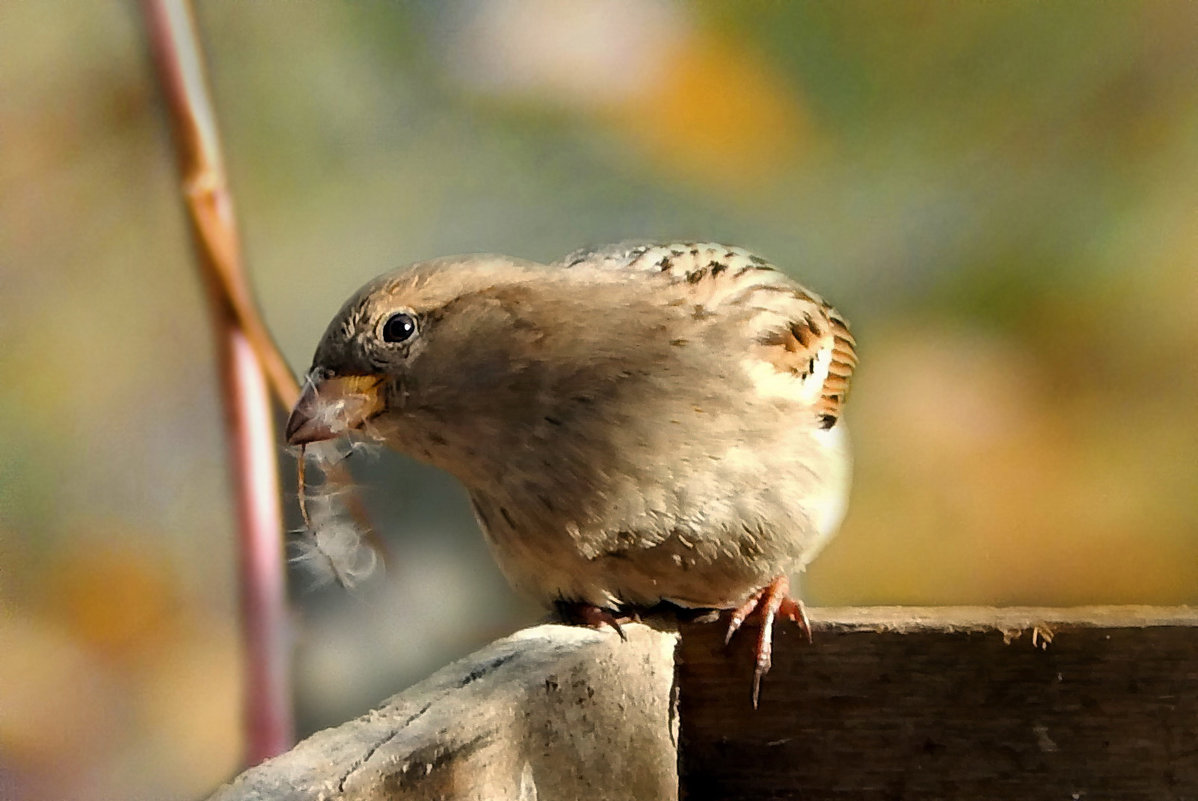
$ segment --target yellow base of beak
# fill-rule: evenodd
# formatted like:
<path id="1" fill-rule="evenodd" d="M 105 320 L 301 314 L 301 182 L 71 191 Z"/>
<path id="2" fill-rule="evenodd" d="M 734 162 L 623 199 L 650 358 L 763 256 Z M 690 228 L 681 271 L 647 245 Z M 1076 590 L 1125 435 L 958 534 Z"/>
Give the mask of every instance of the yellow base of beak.
<path id="1" fill-rule="evenodd" d="M 309 381 L 291 413 L 286 424 L 285 434 L 288 445 L 301 445 L 335 438 L 362 425 L 367 420 L 381 412 L 384 406 L 382 390 L 384 378 L 378 375 L 352 375 L 332 377 L 319 381 Z"/>

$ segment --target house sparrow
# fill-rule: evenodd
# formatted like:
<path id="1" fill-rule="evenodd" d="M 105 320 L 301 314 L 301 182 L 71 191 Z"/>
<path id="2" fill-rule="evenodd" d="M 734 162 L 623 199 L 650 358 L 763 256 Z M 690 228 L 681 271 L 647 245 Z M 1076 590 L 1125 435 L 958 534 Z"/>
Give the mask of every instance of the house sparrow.
<path id="1" fill-rule="evenodd" d="M 617 623 L 629 611 L 666 602 L 683 607 L 732 610 L 728 638 L 754 610 L 762 617 L 753 692 L 754 704 L 770 659 L 773 620 L 781 614 L 810 631 L 800 602 L 789 597 L 788 575 L 804 569 L 834 533 L 843 517 L 849 486 L 850 460 L 842 413 L 856 360 L 854 340 L 845 321 L 833 308 L 759 257 L 739 248 L 713 244 L 625 244 L 574 253 L 552 266 L 495 255 L 458 256 L 422 262 L 370 281 L 338 311 L 317 348 L 305 390 L 286 424 L 287 441 L 298 446 L 360 429 L 395 449 L 448 471 L 465 486 L 481 528 L 503 572 L 515 587 L 588 623 Z"/>

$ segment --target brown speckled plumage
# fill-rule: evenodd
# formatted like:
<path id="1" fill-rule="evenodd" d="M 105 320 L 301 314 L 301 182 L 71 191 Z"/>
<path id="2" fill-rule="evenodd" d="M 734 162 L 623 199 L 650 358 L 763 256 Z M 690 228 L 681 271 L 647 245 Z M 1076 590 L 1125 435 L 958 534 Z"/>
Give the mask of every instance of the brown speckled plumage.
<path id="1" fill-rule="evenodd" d="M 330 324 L 314 358 L 311 388 L 288 423 L 291 442 L 313 441 L 359 426 L 404 453 L 446 469 L 464 484 L 498 563 L 515 586 L 547 603 L 565 600 L 613 610 L 667 601 L 689 607 L 736 608 L 774 580 L 803 568 L 836 531 L 847 494 L 850 462 L 841 417 L 856 359 L 853 337 L 837 311 L 760 258 L 740 249 L 711 244 L 636 245 L 580 251 L 550 266 L 490 255 L 438 259 L 378 278 L 350 299 Z M 382 376 L 377 397 L 354 400 L 344 390 L 346 376 Z M 411 317 L 413 332 L 401 342 L 384 342 L 385 327 L 397 314 Z"/>

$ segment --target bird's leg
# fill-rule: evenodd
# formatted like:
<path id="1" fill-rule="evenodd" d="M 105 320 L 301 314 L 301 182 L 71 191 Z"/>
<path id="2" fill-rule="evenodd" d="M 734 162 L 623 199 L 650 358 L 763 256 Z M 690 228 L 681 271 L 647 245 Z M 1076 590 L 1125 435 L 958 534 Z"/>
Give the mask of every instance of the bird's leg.
<path id="1" fill-rule="evenodd" d="M 772 633 L 775 617 L 779 616 L 797 623 L 809 642 L 811 638 L 810 625 L 802 602 L 789 597 L 789 580 L 784 574 L 775 578 L 765 587 L 755 592 L 741 605 L 732 611 L 724 644 L 729 642 L 734 634 L 748 617 L 756 611 L 761 617 L 761 625 L 756 646 L 756 661 L 753 688 L 753 706 L 757 708 L 761 678 L 770 670 L 772 662 Z"/>
<path id="2" fill-rule="evenodd" d="M 613 629 L 623 641 L 627 641 L 627 637 L 620 624 L 640 621 L 637 613 L 625 614 L 584 602 L 559 600 L 554 603 L 558 613 L 565 622 L 576 625 L 583 625 L 597 629 L 601 628 L 606 625 Z"/>
<path id="3" fill-rule="evenodd" d="M 778 613 L 783 617 L 790 620 L 798 625 L 808 643 L 812 643 L 812 633 L 809 620 L 803 602 L 799 599 L 793 599 L 787 596 L 782 599 Z"/>
<path id="4" fill-rule="evenodd" d="M 729 644 L 732 637 L 751 613 L 758 608 L 758 605 L 766 589 L 764 588 L 755 592 L 740 606 L 734 609 L 730 616 L 728 629 L 725 638 L 725 645 Z"/>

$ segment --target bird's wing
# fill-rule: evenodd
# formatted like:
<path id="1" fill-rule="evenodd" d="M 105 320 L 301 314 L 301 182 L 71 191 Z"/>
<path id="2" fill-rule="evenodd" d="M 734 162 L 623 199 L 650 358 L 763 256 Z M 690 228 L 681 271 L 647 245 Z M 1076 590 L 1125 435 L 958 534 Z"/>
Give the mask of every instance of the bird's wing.
<path id="1" fill-rule="evenodd" d="M 557 263 L 562 268 L 584 267 L 641 272 L 680 290 L 678 298 L 693 306 L 698 314 L 737 307 L 745 310 L 753 341 L 745 368 L 763 393 L 804 401 L 814 409 L 819 426 L 830 429 L 840 419 L 857 359 L 854 339 L 844 318 L 819 296 L 801 287 L 763 258 L 740 248 L 708 243 L 653 244 L 636 242 L 576 251 Z"/>

